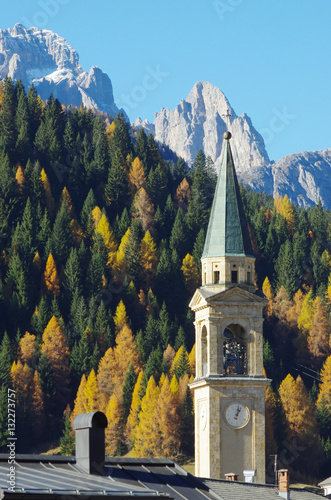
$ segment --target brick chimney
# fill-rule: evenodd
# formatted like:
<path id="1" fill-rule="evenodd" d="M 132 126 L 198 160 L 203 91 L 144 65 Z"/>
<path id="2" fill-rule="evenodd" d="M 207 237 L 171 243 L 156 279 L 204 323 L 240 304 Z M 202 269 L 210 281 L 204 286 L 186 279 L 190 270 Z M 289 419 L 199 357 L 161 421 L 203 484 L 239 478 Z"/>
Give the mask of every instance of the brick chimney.
<path id="1" fill-rule="evenodd" d="M 105 429 L 108 424 L 105 414 L 99 411 L 88 413 L 77 415 L 73 422 L 73 429 L 75 429 L 76 439 L 76 464 L 90 474 L 97 474 L 101 475 L 104 473 L 105 453 Z"/>
<path id="2" fill-rule="evenodd" d="M 278 472 L 278 495 L 282 498 L 288 500 L 290 499 L 289 476 L 289 471 L 286 469 L 280 469 Z"/>
<path id="3" fill-rule="evenodd" d="M 225 474 L 225 476 L 226 480 L 231 481 L 238 481 L 238 475 L 234 473 L 229 473 Z"/>

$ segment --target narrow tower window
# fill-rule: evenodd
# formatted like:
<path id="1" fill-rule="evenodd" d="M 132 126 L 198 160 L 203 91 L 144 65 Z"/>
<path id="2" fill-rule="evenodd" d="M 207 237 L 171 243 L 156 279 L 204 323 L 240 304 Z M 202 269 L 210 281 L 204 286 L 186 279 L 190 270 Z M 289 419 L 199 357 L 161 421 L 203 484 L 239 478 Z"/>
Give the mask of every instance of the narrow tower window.
<path id="1" fill-rule="evenodd" d="M 247 283 L 250 284 L 251 282 L 251 274 L 249 270 L 247 273 Z"/>
<path id="2" fill-rule="evenodd" d="M 238 271 L 236 270 L 232 270 L 231 273 L 231 282 L 234 283 L 238 283 Z"/>
<path id="3" fill-rule="evenodd" d="M 214 271 L 214 284 L 219 284 L 220 274 L 220 272 L 218 271 Z"/>

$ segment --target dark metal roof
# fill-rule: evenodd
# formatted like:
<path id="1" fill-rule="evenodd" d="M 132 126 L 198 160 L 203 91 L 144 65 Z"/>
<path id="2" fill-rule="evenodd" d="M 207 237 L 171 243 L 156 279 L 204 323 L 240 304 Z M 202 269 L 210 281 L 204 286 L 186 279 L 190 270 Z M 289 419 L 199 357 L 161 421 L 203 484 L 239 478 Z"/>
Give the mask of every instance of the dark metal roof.
<path id="1" fill-rule="evenodd" d="M 152 459 L 110 458 L 106 459 L 104 475 L 88 474 L 78 468 L 74 457 L 16 455 L 15 474 L 15 494 L 9 490 L 8 477 L 9 468 L 8 455 L 0 454 L 0 488 L 4 491 L 5 497 L 39 496 L 58 496 L 69 495 L 73 498 L 87 496 L 91 497 L 104 495 L 116 498 L 126 498 L 126 496 L 136 496 L 140 498 L 152 499 L 157 498 L 180 500 L 186 499 L 193 500 L 218 499 L 217 495 L 209 490 L 207 486 L 191 475 L 171 460 L 165 459 Z"/>
<path id="2" fill-rule="evenodd" d="M 277 488 L 271 485 L 253 484 L 235 481 L 235 482 L 226 480 L 208 479 L 201 479 L 201 481 L 219 495 L 222 500 L 276 500 L 281 498 L 278 494 Z M 321 498 L 320 495 L 305 489 L 297 488 L 290 488 L 290 500 L 316 500 Z"/>
<path id="3" fill-rule="evenodd" d="M 253 253 L 248 228 L 243 208 L 229 140 L 231 135 L 224 138 L 222 150 L 221 164 L 211 211 L 202 258 L 211 257 L 219 257 L 233 255 L 246 255 L 253 256 Z"/>

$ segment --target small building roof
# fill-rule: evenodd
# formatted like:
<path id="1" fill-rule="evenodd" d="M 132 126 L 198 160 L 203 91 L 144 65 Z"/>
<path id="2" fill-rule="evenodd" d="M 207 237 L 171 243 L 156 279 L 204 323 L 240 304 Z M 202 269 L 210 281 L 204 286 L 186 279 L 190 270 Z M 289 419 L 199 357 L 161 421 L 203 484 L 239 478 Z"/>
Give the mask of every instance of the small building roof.
<path id="1" fill-rule="evenodd" d="M 266 485 L 254 483 L 248 483 L 235 481 L 212 479 L 201 479 L 201 481 L 224 500 L 276 500 L 281 498 L 278 494 L 278 490 L 272 485 Z M 303 488 L 294 488 L 290 487 L 290 500 L 317 500 L 322 497 L 318 494 Z"/>
<path id="2" fill-rule="evenodd" d="M 221 156 L 221 164 L 216 187 L 202 258 L 211 257 L 219 257 L 235 255 L 242 255 L 253 256 L 252 248 L 246 219 L 243 208 L 229 140 L 231 136 L 230 132 L 225 132 Z"/>
<path id="3" fill-rule="evenodd" d="M 75 457 L 36 455 L 17 455 L 15 465 L 15 483 L 14 492 L 10 490 L 8 454 L 0 454 L 0 487 L 2 491 L 1 498 L 39 498 L 46 497 L 52 499 L 63 497 L 63 495 L 70 495 L 71 500 L 88 495 L 89 499 L 103 495 L 119 499 L 136 496 L 142 499 L 206 500 L 220 498 L 214 493 L 209 491 L 208 487 L 193 476 L 189 474 L 172 460 L 164 459 L 139 459 L 118 457 L 114 458 L 106 458 L 104 475 L 92 474 L 87 473 L 77 467 Z"/>

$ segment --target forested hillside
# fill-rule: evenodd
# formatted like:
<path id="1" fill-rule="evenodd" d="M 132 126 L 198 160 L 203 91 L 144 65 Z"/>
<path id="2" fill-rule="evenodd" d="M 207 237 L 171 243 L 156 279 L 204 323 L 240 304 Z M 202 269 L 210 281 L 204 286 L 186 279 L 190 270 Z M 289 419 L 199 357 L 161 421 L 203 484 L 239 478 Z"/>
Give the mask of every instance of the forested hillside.
<path id="1" fill-rule="evenodd" d="M 34 444 L 60 438 L 63 427 L 62 452 L 72 452 L 73 439 L 69 424 L 77 413 L 98 409 L 105 411 L 110 424 L 106 433 L 107 454 L 111 455 L 128 453 L 138 456 L 164 456 L 193 455 L 193 402 L 187 383 L 195 371 L 194 326 L 188 303 L 200 280 L 200 262 L 216 180 L 212 162 L 199 151 L 192 170 L 187 170 L 183 161 L 165 163 L 152 135 L 146 137 L 143 130 L 130 129 L 122 116 L 114 118 L 81 109 L 67 109 L 51 97 L 45 105 L 32 87 L 26 93 L 21 84 L 6 78 L 0 88 L 0 375 L 0 446 L 6 447 L 7 387 L 16 388 L 18 451 L 29 451 Z M 299 209 L 285 199 L 277 199 L 242 188 L 242 195 L 257 261 L 256 283 L 270 299 L 266 312 L 264 352 L 266 375 L 274 380 L 267 392 L 267 458 L 278 450 L 284 464 L 317 477 L 331 458 L 331 360 L 329 315 L 331 303 L 331 238 L 330 213 L 320 206 L 307 210 Z M 300 448 L 291 454 L 294 441 Z"/>

